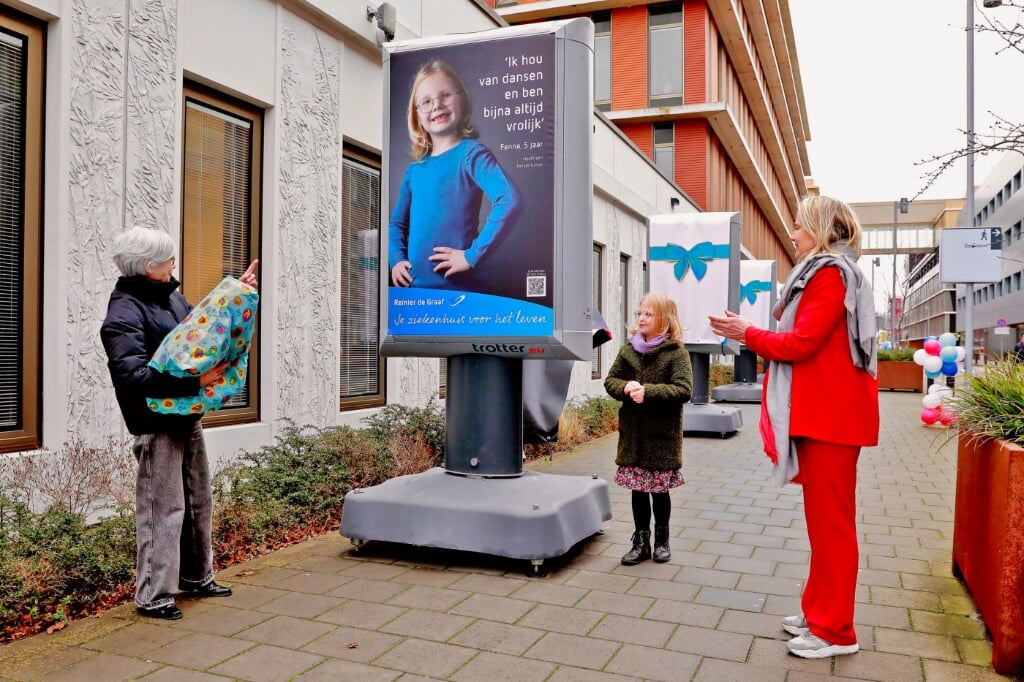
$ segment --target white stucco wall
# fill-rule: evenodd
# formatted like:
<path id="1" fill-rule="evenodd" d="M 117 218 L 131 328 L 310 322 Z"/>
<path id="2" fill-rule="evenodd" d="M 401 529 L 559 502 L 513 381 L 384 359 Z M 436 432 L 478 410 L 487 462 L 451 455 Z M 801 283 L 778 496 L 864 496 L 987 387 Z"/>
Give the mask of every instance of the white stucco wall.
<path id="1" fill-rule="evenodd" d="M 261 423 L 207 429 L 208 446 L 214 458 L 271 442 L 280 419 L 323 426 L 343 423 L 357 426 L 371 410 L 341 413 L 338 408 L 340 240 L 342 148 L 345 140 L 374 151 L 382 148 L 382 71 L 375 25 L 366 19 L 365 4 L 346 0 L 31 0 L 22 8 L 48 21 L 44 201 L 43 387 L 43 447 L 53 449 L 74 438 L 87 443 L 127 436 L 113 394 L 98 331 L 117 272 L 109 257 L 112 239 L 127 226 L 144 223 L 180 235 L 182 81 L 191 79 L 263 108 L 261 303 Z M 671 211 L 670 198 L 682 199 L 676 210 L 696 210 L 604 116 L 594 113 L 594 239 L 605 247 L 602 312 L 617 338 L 602 349 L 602 367 L 610 366 L 626 325 L 619 312 L 619 254 L 630 255 L 630 312 L 643 290 L 645 215 Z M 396 0 L 400 38 L 490 29 L 497 16 L 469 0 Z M 434 359 L 388 358 L 386 391 L 389 400 L 421 405 L 438 395 L 439 363 Z M 579 362 L 574 372 L 570 396 L 602 393 L 601 381 L 590 378 L 590 362 Z"/>

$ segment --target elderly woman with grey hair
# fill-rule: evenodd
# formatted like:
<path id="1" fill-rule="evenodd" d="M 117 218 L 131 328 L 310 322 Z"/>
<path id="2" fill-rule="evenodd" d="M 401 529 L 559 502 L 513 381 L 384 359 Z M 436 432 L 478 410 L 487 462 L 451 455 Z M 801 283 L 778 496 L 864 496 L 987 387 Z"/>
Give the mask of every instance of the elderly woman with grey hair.
<path id="1" fill-rule="evenodd" d="M 100 331 L 117 400 L 129 432 L 135 436 L 133 451 L 138 463 L 136 494 L 137 561 L 135 602 L 140 615 L 174 621 L 182 617 L 174 596 L 178 589 L 203 597 L 230 597 L 231 589 L 214 583 L 211 540 L 212 500 L 209 469 L 200 415 L 157 414 L 148 408 L 146 396 L 196 396 L 202 387 L 218 381 L 226 369 L 226 362 L 197 377 L 178 378 L 148 367 L 148 362 L 167 334 L 186 316 L 192 307 L 178 290 L 180 284 L 174 277 L 176 244 L 167 232 L 136 226 L 117 236 L 112 257 L 121 273 L 109 300 L 107 314 Z M 258 284 L 255 271 L 258 261 L 253 262 L 240 280 L 255 288 Z"/>

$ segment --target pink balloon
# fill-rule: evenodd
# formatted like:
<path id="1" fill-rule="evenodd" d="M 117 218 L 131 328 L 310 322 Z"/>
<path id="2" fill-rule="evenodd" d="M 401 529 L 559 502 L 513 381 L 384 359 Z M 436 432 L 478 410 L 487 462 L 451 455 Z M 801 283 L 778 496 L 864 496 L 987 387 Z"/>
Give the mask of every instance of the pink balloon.
<path id="1" fill-rule="evenodd" d="M 956 421 L 958 417 L 956 413 L 949 411 L 940 412 L 938 420 L 943 425 L 949 425 Z"/>
<path id="2" fill-rule="evenodd" d="M 937 356 L 940 352 L 942 346 L 938 340 L 930 339 L 925 341 L 923 345 L 924 350 L 930 355 Z"/>
<path id="3" fill-rule="evenodd" d="M 937 408 L 926 408 L 922 410 L 920 417 L 923 423 L 928 424 L 933 424 L 940 418 L 940 410 Z"/>

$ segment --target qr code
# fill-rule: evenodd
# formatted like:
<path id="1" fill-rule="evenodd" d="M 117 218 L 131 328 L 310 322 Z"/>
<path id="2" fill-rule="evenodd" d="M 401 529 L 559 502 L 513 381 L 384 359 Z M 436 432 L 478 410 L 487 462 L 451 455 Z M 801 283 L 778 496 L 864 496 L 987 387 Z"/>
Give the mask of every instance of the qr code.
<path id="1" fill-rule="evenodd" d="M 546 296 L 546 288 L 547 280 L 546 276 L 526 276 L 526 297 L 542 297 Z"/>

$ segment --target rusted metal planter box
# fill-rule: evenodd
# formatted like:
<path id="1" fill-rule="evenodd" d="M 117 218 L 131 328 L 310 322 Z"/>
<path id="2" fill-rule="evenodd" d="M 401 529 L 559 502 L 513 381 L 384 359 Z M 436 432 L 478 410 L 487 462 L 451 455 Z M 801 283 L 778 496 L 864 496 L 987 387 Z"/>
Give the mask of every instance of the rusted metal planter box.
<path id="1" fill-rule="evenodd" d="M 958 448 L 953 547 L 953 573 L 964 581 L 983 618 L 993 642 L 993 668 L 1003 675 L 1019 675 L 1024 673 L 1024 449 L 1007 441 L 991 439 L 973 441 L 961 432 Z"/>
<path id="2" fill-rule="evenodd" d="M 919 392 L 923 392 L 923 367 L 912 361 L 878 360 L 877 369 L 878 386 L 880 390 L 909 390 Z"/>

